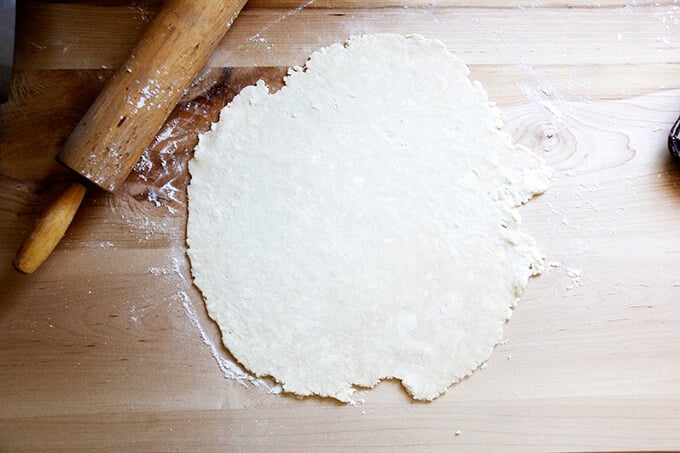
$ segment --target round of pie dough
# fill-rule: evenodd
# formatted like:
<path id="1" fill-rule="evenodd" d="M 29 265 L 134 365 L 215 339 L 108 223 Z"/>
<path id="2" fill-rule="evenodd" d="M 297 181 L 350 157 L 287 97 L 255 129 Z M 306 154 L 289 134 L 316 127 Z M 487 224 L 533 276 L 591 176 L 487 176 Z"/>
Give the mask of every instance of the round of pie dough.
<path id="1" fill-rule="evenodd" d="M 356 386 L 371 387 L 386 378 L 398 379 L 414 398 L 426 401 L 436 398 L 487 360 L 530 277 L 541 271 L 543 258 L 534 241 L 520 230 L 516 207 L 547 187 L 550 171 L 531 150 L 513 144 L 502 128 L 501 112 L 490 103 L 481 85 L 469 80 L 467 66 L 439 42 L 420 37 L 382 34 L 355 37 L 315 52 L 304 66 L 291 69 L 282 89 L 272 95 L 263 81 L 244 89 L 221 113 L 220 120 L 201 138 L 190 166 L 188 242 L 194 280 L 202 292 L 210 315 L 220 327 L 225 345 L 242 365 L 256 375 L 273 377 L 289 393 L 330 397 L 348 402 Z"/>

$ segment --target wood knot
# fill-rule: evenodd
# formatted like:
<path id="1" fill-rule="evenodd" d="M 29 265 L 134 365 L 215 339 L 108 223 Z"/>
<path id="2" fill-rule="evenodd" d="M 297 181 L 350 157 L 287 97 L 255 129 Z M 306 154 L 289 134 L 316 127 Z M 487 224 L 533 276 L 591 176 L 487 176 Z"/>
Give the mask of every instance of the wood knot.
<path id="1" fill-rule="evenodd" d="M 535 139 L 540 149 L 546 152 L 550 152 L 558 148 L 560 144 L 560 138 L 559 131 L 551 124 L 546 124 L 537 128 L 535 134 Z"/>

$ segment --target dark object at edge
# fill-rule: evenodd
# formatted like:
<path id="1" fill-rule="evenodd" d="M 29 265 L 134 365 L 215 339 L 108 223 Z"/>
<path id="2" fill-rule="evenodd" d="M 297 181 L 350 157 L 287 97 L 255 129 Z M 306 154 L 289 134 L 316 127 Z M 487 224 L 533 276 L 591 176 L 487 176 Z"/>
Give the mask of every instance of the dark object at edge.
<path id="1" fill-rule="evenodd" d="M 668 138 L 668 147 L 671 154 L 676 159 L 680 160 L 680 116 L 670 131 Z"/>
<path id="2" fill-rule="evenodd" d="M 0 0 L 0 103 L 4 103 L 8 100 L 11 83 L 14 49 L 15 31 L 15 22 L 16 0 Z"/>

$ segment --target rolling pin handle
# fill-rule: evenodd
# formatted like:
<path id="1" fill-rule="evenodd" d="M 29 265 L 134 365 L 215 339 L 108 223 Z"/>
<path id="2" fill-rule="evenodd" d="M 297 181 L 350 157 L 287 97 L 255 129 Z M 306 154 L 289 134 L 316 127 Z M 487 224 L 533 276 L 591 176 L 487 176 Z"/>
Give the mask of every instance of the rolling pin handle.
<path id="1" fill-rule="evenodd" d="M 72 221 L 85 195 L 87 188 L 79 182 L 74 182 L 58 197 L 53 201 L 38 220 L 29 234 L 21 244 L 12 265 L 18 271 L 25 274 L 31 274 L 37 270 L 50 255 L 64 235 Z"/>

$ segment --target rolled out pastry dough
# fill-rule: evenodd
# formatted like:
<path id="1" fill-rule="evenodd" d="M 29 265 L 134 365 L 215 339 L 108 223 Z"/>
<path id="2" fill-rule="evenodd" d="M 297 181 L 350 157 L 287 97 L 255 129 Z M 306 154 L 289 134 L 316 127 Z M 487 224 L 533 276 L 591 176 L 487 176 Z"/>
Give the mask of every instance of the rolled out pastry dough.
<path id="1" fill-rule="evenodd" d="M 397 378 L 415 399 L 432 400 L 478 367 L 490 355 L 530 276 L 541 271 L 543 258 L 533 239 L 520 232 L 516 207 L 547 187 L 550 171 L 531 150 L 514 145 L 503 130 L 501 112 L 490 103 L 481 85 L 468 80 L 469 69 L 439 42 L 417 36 L 366 35 L 316 51 L 303 68 L 290 69 L 284 88 L 272 95 L 262 81 L 245 89 L 221 112 L 221 118 L 200 140 L 190 165 L 188 243 L 194 281 L 203 293 L 210 316 L 219 324 L 225 345 L 243 366 L 258 376 L 271 375 L 286 391 L 301 395 L 322 395 L 349 402 L 355 386 L 372 387 L 384 378 Z"/>

